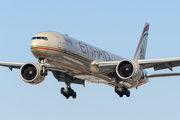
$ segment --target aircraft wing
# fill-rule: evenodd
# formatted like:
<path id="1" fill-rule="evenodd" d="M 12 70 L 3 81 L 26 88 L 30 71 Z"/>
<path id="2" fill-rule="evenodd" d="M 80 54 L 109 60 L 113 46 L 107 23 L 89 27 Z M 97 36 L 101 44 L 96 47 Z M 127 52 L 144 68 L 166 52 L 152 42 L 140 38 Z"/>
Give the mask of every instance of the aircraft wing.
<path id="1" fill-rule="evenodd" d="M 20 69 L 22 65 L 26 64 L 27 63 L 19 62 L 14 62 L 0 61 L 0 66 L 8 67 L 12 72 L 12 70 L 13 68 L 18 69 Z M 67 71 L 63 69 L 57 67 L 49 64 L 46 64 L 45 66 L 48 71 L 57 71 L 66 73 Z"/>
<path id="2" fill-rule="evenodd" d="M 143 69 L 151 68 L 153 67 L 155 71 L 158 70 L 167 69 L 167 68 L 171 70 L 172 72 L 172 68 L 175 67 L 180 66 L 180 57 L 175 57 L 171 58 L 167 58 L 155 59 L 151 59 L 137 60 L 137 62 L 141 67 Z M 115 66 L 121 61 L 101 61 L 103 62 L 98 62 L 94 64 L 99 68 L 100 72 L 102 72 L 115 71 L 113 70 L 117 67 Z"/>
<path id="3" fill-rule="evenodd" d="M 172 71 L 173 71 L 173 67 L 175 67 L 180 66 L 180 57 L 172 57 L 174 58 L 169 58 L 153 59 L 149 59 L 137 60 L 136 62 L 140 65 L 142 69 L 153 68 L 154 68 L 155 71 L 164 69 L 168 69 Z M 101 61 L 97 62 L 94 65 L 98 68 L 99 72 L 103 74 L 107 74 L 112 73 L 116 71 L 116 66 L 122 61 L 104 61 L 100 62 Z M 176 76 L 180 76 L 180 73 L 162 73 L 160 74 L 147 74 L 146 77 L 148 78 L 157 77 L 161 77 Z"/>
<path id="4" fill-rule="evenodd" d="M 171 70 L 172 72 L 172 68 L 175 67 L 180 66 L 180 57 L 175 57 L 171 58 L 167 58 L 155 59 L 151 59 L 137 60 L 137 61 L 141 67 L 141 68 L 145 69 L 147 68 L 151 68 L 153 67 L 155 71 L 158 70 L 167 69 L 167 68 Z"/>
<path id="5" fill-rule="evenodd" d="M 53 65 L 47 64 L 46 62 L 45 66 L 46 70 L 50 71 L 54 74 L 52 75 L 56 75 L 55 77 L 57 80 L 57 77 L 61 77 L 63 78 L 59 79 L 58 80 L 58 81 L 65 82 L 65 78 L 64 80 L 63 77 L 62 76 L 66 75 L 64 74 L 68 72 L 66 71 L 68 70 L 62 69 Z M 12 72 L 13 67 L 14 68 L 17 69 L 21 69 L 21 65 L 22 66 L 26 64 L 27 64 L 29 63 L 18 62 L 14 62 L 0 61 L 0 66 L 8 67 Z M 75 79 L 71 82 L 73 83 L 84 85 L 85 84 L 84 80 L 76 78 L 77 79 Z M 57 73 L 58 71 L 59 73 L 59 74 Z M 38 65 L 40 65 L 39 63 Z"/>
<path id="6" fill-rule="evenodd" d="M 23 64 L 24 64 L 26 63 L 18 62 L 10 62 L 4 61 L 0 61 L 0 66 L 9 67 L 10 70 L 12 71 L 13 68 L 20 69 Z"/>

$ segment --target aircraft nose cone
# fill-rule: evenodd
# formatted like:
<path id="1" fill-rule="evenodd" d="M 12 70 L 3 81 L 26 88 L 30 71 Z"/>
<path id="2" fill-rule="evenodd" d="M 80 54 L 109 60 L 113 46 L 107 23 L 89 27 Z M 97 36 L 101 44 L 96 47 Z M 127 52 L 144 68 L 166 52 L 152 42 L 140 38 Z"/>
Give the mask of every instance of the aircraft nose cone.
<path id="1" fill-rule="evenodd" d="M 47 49 L 48 45 L 44 42 L 46 41 L 36 40 L 31 40 L 31 51 L 33 55 L 37 58 L 45 58 L 47 53 L 47 51 L 46 53 Z"/>

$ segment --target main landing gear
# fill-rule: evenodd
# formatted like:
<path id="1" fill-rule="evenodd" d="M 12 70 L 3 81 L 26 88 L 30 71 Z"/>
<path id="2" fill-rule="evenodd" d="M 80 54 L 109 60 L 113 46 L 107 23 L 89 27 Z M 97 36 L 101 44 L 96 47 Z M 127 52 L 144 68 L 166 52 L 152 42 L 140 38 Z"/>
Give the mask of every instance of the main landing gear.
<path id="1" fill-rule="evenodd" d="M 117 93 L 119 96 L 119 97 L 123 97 L 123 95 L 126 95 L 126 97 L 130 97 L 130 91 L 126 88 L 124 84 L 125 82 L 121 80 L 120 80 L 116 77 L 115 79 L 116 85 L 114 89 L 116 94 Z"/>
<path id="2" fill-rule="evenodd" d="M 76 92 L 70 87 L 70 85 L 73 81 L 75 78 L 74 77 L 67 74 L 65 74 L 64 78 L 65 76 L 65 84 L 67 85 L 66 90 L 63 86 L 60 90 L 61 94 L 65 96 L 67 100 L 68 99 L 69 99 L 70 96 L 73 96 L 71 97 L 75 99 L 77 96 Z"/>
<path id="3" fill-rule="evenodd" d="M 115 91 L 120 97 L 124 97 L 122 96 L 125 95 L 128 97 L 130 97 L 130 91 L 124 86 L 118 87 L 120 86 L 115 86 Z"/>
<path id="4" fill-rule="evenodd" d="M 76 91 L 75 93 L 73 89 L 70 88 L 72 87 L 70 87 L 66 89 L 62 87 L 60 91 L 62 95 L 63 94 L 66 98 L 67 100 L 71 95 L 75 100 L 76 96 Z"/>

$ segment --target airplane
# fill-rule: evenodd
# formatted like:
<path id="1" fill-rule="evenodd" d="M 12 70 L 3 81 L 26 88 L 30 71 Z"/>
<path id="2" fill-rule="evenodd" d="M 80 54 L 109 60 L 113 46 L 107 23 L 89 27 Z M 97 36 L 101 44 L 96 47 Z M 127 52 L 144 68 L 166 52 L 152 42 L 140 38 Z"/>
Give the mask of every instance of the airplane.
<path id="1" fill-rule="evenodd" d="M 127 59 L 103 50 L 78 40 L 68 36 L 67 34 L 63 34 L 53 31 L 46 31 L 40 32 L 34 35 L 31 40 L 30 47 L 32 53 L 38 61 L 38 63 L 32 62 L 25 63 L 23 62 L 14 62 L 0 61 L 0 66 L 8 67 L 12 71 L 13 68 L 20 69 L 20 78 L 27 83 L 36 85 L 44 81 L 45 77 L 48 75 L 48 71 L 52 73 L 55 78 L 60 82 L 64 82 L 66 84 L 66 88 L 62 87 L 60 90 L 61 94 L 67 98 L 71 97 L 75 99 L 77 96 L 76 92 L 70 87 L 72 83 L 81 85 L 85 85 L 85 81 L 96 83 L 103 83 L 110 86 L 114 87 L 115 93 L 121 97 L 125 96 L 130 97 L 130 93 L 129 89 L 136 88 L 149 82 L 149 78 L 158 77 L 179 76 L 180 73 L 168 73 L 152 74 L 148 74 L 144 69 L 150 68 L 154 68 L 155 71 L 164 69 L 168 69 L 172 71 L 172 68 L 175 67 L 180 66 L 180 57 L 165 58 L 157 59 L 145 59 L 147 44 L 149 28 L 149 23 L 145 23 L 141 37 L 136 51 L 133 59 Z"/>

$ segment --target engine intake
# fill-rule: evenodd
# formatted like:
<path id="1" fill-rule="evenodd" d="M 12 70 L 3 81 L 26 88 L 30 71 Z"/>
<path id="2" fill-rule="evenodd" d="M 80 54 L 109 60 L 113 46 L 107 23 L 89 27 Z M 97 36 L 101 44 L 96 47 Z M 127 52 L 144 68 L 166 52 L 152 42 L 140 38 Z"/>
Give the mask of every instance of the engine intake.
<path id="1" fill-rule="evenodd" d="M 142 76 L 142 70 L 140 68 L 139 64 L 132 60 L 125 59 L 127 60 L 122 60 L 116 67 L 116 73 L 120 79 L 125 80 L 139 80 Z"/>
<path id="2" fill-rule="evenodd" d="M 130 62 L 126 61 L 125 61 L 121 63 L 118 68 L 119 74 L 123 77 L 127 77 L 131 76 L 131 75 L 133 72 L 133 66 Z"/>
<path id="3" fill-rule="evenodd" d="M 44 82 L 45 76 L 43 76 L 39 73 L 41 73 L 41 68 L 39 64 L 35 63 L 27 63 L 23 65 L 20 70 L 20 75 L 23 81 L 24 81 L 30 84 L 38 84 L 42 82 L 43 80 Z"/>

